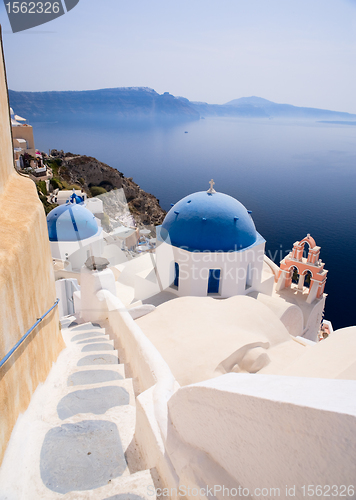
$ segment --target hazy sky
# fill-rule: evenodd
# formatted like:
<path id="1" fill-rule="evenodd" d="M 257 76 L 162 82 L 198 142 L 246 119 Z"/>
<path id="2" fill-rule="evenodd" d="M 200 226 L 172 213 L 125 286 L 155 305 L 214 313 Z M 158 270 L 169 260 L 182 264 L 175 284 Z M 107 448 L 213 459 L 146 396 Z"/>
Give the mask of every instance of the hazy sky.
<path id="1" fill-rule="evenodd" d="M 167 91 L 173 94 L 211 103 L 224 103 L 239 97 L 255 95 L 279 102 L 351 112 L 356 113 L 356 0 L 104 0 L 81 0 L 74 9 L 60 18 L 28 31 L 12 34 L 3 2 L 0 5 L 0 12 L 9 88 L 16 90 L 77 90 L 129 86 L 144 86 L 153 88 L 160 93 Z"/>

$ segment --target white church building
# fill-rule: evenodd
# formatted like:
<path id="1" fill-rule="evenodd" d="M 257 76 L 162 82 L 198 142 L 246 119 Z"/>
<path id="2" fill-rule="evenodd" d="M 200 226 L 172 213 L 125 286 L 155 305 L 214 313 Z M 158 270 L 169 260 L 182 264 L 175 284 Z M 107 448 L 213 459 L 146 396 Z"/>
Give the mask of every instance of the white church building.
<path id="1" fill-rule="evenodd" d="M 240 202 L 230 196 L 215 191 L 211 180 L 211 188 L 207 191 L 198 192 L 187 196 L 174 205 L 167 215 L 158 233 L 159 244 L 157 250 L 157 270 L 164 285 L 174 287 L 179 296 L 212 296 L 224 298 L 253 291 L 260 291 L 267 286 L 263 281 L 262 275 L 265 245 L 265 240 L 256 230 L 251 214 Z M 167 268 L 167 262 L 171 257 L 171 265 Z"/>
<path id="2" fill-rule="evenodd" d="M 98 198 L 83 199 L 74 192 L 67 191 L 67 201 L 51 210 L 47 217 L 47 225 L 52 257 L 59 269 L 78 273 L 87 259 L 92 256 L 106 257 L 111 265 L 116 265 L 128 261 L 124 251 L 126 245 L 133 247 L 137 244 L 137 229 L 119 224 L 110 233 L 106 233 L 101 226 L 100 216 L 103 215 L 103 202 Z"/>
<path id="3" fill-rule="evenodd" d="M 120 239 L 116 242 L 101 229 L 99 219 L 81 203 L 68 203 L 53 209 L 47 217 L 47 222 L 52 255 L 55 260 L 65 264 L 60 268 L 73 273 L 67 276 L 60 272 L 56 276 L 75 279 L 75 297 L 78 308 L 80 302 L 78 288 L 81 267 L 90 256 L 107 258 L 114 278 L 116 293 L 126 306 L 131 306 L 139 301 L 160 303 L 175 297 L 209 297 L 221 300 L 240 295 L 247 295 L 264 304 L 283 321 L 291 335 L 316 341 L 321 331 L 326 295 L 324 291 L 327 273 L 319 257 L 320 249 L 310 235 L 300 242 L 295 243 L 294 247 L 312 246 L 310 253 L 318 256 L 317 262 L 310 262 L 294 249 L 282 262 L 280 268 L 265 255 L 265 240 L 257 231 L 250 211 L 237 200 L 214 189 L 214 181 L 210 180 L 210 189 L 191 194 L 174 204 L 161 225 L 156 228 L 157 244 L 155 249 L 133 259 L 126 256 L 122 249 L 122 242 L 133 234 L 133 229 L 122 227 L 118 228 Z M 61 298 L 62 311 L 74 312 L 72 308 L 65 305 L 73 302 L 73 289 L 57 282 L 57 288 Z M 296 268 L 308 274 L 313 269 L 313 276 L 303 275 L 294 283 Z M 312 286 L 314 281 L 321 284 Z"/>
<path id="4" fill-rule="evenodd" d="M 157 227 L 157 245 L 155 251 L 111 268 L 115 276 L 117 295 L 128 307 L 139 301 L 157 304 L 175 297 L 208 297 L 218 299 L 225 299 L 239 295 L 247 295 L 264 304 L 276 315 L 283 320 L 290 334 L 314 341 L 318 338 L 323 318 L 326 295 L 322 293 L 310 300 L 310 288 L 292 283 L 292 270 L 283 271 L 283 275 L 290 276 L 282 288 L 280 277 L 281 269 L 265 255 L 265 240 L 256 230 L 251 211 L 247 210 L 241 203 L 232 197 L 215 191 L 211 180 L 209 190 L 191 194 L 174 204 L 164 219 L 162 226 Z M 327 271 L 324 271 L 324 286 Z M 300 257 L 299 268 L 304 257 Z"/>

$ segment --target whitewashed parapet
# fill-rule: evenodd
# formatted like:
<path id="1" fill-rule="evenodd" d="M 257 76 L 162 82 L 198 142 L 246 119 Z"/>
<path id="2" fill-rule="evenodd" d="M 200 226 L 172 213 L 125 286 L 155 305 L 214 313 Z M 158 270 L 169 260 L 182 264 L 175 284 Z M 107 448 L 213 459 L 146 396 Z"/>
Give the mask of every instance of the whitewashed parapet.
<path id="1" fill-rule="evenodd" d="M 155 414 L 163 439 L 165 439 L 167 428 L 167 402 L 174 392 L 180 387 L 167 364 L 159 352 L 134 321 L 130 313 L 119 299 L 112 294 L 107 290 L 102 290 L 97 294 L 99 300 L 105 301 L 108 309 L 108 319 L 113 333 L 119 341 L 125 352 L 126 360 L 129 363 L 134 376 L 138 379 L 139 385 L 142 392 L 154 386 L 152 394 Z"/>
<path id="2" fill-rule="evenodd" d="M 356 390 L 356 381 L 274 376 L 270 375 L 228 374 L 215 379 L 181 388 L 173 395 L 168 403 L 170 425 L 166 445 L 166 450 L 180 479 L 180 485 L 193 487 L 210 486 L 225 486 L 229 488 L 245 488 L 244 497 L 257 498 L 264 488 L 263 498 L 303 498 L 303 487 L 319 485 L 326 493 L 329 485 L 346 486 L 346 497 L 354 499 L 354 493 L 348 496 L 348 487 L 355 486 L 356 454 L 356 401 L 353 396 Z M 227 495 L 217 487 L 215 493 L 208 498 L 224 499 Z"/>

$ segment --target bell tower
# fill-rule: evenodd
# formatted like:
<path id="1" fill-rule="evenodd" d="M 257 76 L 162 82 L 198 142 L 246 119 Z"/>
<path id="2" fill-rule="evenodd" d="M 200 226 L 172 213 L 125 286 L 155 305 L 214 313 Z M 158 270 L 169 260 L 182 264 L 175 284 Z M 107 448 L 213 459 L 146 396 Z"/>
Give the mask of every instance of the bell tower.
<path id="1" fill-rule="evenodd" d="M 315 241 L 309 233 L 303 240 L 294 243 L 292 251 L 281 261 L 276 288 L 276 292 L 286 288 L 294 288 L 304 293 L 308 289 L 306 302 L 311 304 L 317 299 L 323 297 L 328 271 L 324 269 L 324 264 L 320 258 L 320 247 L 316 245 Z"/>

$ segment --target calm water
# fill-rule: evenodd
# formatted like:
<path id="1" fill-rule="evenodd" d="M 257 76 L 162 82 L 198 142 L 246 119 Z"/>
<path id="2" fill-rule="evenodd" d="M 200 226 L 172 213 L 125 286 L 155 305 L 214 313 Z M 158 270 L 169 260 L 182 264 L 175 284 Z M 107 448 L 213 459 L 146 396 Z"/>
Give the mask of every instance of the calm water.
<path id="1" fill-rule="evenodd" d="M 170 205 L 190 193 L 208 189 L 211 177 L 216 181 L 215 188 L 238 199 L 251 211 L 257 229 L 267 241 L 267 254 L 277 262 L 289 251 L 293 243 L 310 233 L 322 248 L 321 257 L 329 271 L 326 290 L 329 296 L 326 302 L 325 318 L 331 320 L 336 328 L 356 324 L 355 300 L 356 261 L 355 257 L 356 239 L 356 127 L 305 122 L 293 123 L 274 120 L 243 120 L 227 118 L 211 118 L 195 122 L 168 124 L 110 122 L 101 120 L 83 123 L 33 123 L 36 146 L 43 151 L 54 148 L 95 157 L 131 177 L 145 190 L 157 196 L 163 208 L 168 210 Z"/>

